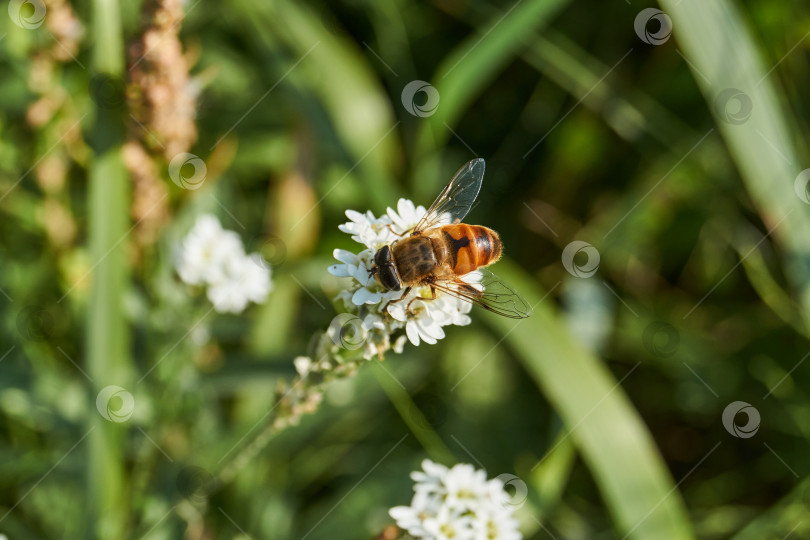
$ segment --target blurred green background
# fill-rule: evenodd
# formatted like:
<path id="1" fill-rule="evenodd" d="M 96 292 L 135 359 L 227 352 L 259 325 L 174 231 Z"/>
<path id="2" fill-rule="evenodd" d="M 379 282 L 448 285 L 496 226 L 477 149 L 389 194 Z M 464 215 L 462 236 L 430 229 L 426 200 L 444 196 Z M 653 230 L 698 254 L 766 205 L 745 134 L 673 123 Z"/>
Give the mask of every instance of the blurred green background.
<path id="1" fill-rule="evenodd" d="M 0 531 L 11 539 L 62 538 L 374 538 L 391 522 L 386 509 L 411 500 L 410 473 L 426 456 L 446 464 L 469 462 L 527 485 L 528 497 L 515 502 L 525 538 L 800 538 L 810 536 L 809 429 L 810 245 L 807 134 L 810 10 L 803 1 L 664 0 L 658 5 L 634 2 L 436 0 L 427 2 L 202 0 L 118 3 L 111 0 L 16 2 L 0 18 L 0 498 Z M 534 316 L 519 323 L 475 310 L 469 327 L 448 327 L 446 339 L 365 364 L 355 377 L 330 384 L 320 410 L 268 440 L 255 440 L 271 414 L 278 382 L 295 376 L 292 360 L 331 322 L 338 283 L 326 273 L 333 248 L 359 249 L 338 227 L 346 209 L 381 213 L 401 196 L 427 206 L 457 168 L 477 155 L 488 162 L 480 201 L 467 219 L 499 230 L 507 257 L 494 268 L 536 305 Z M 180 282 L 173 265 L 177 247 L 197 215 L 212 211 L 253 250 L 272 248 L 274 290 L 266 303 L 238 316 L 213 313 L 203 295 Z M 207 172 L 199 189 L 183 189 L 169 179 L 168 162 L 183 151 L 201 157 Z M 135 398 L 131 418 L 110 423 L 95 408 L 98 392 L 114 384 Z M 588 242 L 599 254 L 598 271 L 579 278 L 565 269 L 563 251 L 573 241 Z M 739 400 L 759 412 L 759 430 L 743 434 L 721 418 Z M 416 79 L 434 86 L 439 106 L 418 115 L 427 94 L 403 99 L 403 88 Z M 574 269 L 593 264 L 585 252 L 568 260 Z M 735 425 L 757 424 L 743 411 Z"/>

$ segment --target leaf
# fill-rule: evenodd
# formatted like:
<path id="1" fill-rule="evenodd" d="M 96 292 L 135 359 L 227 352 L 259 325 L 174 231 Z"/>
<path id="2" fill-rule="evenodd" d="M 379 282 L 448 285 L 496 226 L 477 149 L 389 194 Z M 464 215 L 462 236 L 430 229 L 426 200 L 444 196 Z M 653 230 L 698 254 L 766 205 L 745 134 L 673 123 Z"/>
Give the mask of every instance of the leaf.
<path id="1" fill-rule="evenodd" d="M 567 4 L 569 0 L 549 0 L 551 1 L 516 2 L 494 14 L 489 21 L 478 32 L 474 32 L 446 57 L 437 70 L 433 82 L 440 95 L 440 101 L 436 111 L 422 127 L 422 133 L 431 129 L 435 135 L 434 144 L 439 148 L 452 134 L 443 124 L 455 125 L 468 106 L 497 76 L 516 55 L 529 36 Z"/>
<path id="2" fill-rule="evenodd" d="M 603 363 L 582 348 L 554 312 L 551 301 L 544 297 L 529 277 L 508 261 L 502 260 L 498 265 L 498 273 L 525 296 L 536 309 L 531 317 L 520 321 L 485 315 L 489 323 L 500 332 L 563 420 L 568 435 L 575 443 L 590 469 L 606 503 L 614 517 L 620 537 L 645 538 L 694 538 L 682 499 L 644 423 L 629 401 L 621 386 Z M 631 377 L 638 363 L 624 375 Z"/>
<path id="3" fill-rule="evenodd" d="M 810 245 L 806 242 L 810 234 L 810 219 L 807 205 L 797 195 L 793 185 L 803 167 L 797 157 L 788 128 L 787 116 L 777 97 L 775 66 L 771 69 L 766 66 L 752 35 L 735 5 L 728 0 L 706 2 L 699 0 L 662 0 L 661 4 L 673 21 L 673 34 L 682 48 L 706 101 L 715 117 L 720 131 L 765 225 L 785 251 L 786 274 L 798 293 L 804 324 L 810 329 Z"/>
<path id="4" fill-rule="evenodd" d="M 569 0 L 551 0 L 543 2 L 539 1 L 524 2 L 518 1 L 494 14 L 488 23 L 461 43 L 446 57 L 437 70 L 432 82 L 439 94 L 439 104 L 431 116 L 424 118 L 417 137 L 417 160 L 421 165 L 413 176 L 417 181 L 416 190 L 422 196 L 435 190 L 438 170 L 437 163 L 429 158 L 433 148 L 443 148 L 452 133 L 451 129 L 473 101 L 498 75 L 515 56 L 534 31 L 550 19 L 567 4 Z"/>
<path id="5" fill-rule="evenodd" d="M 357 168 L 366 184 L 369 197 L 380 207 L 395 198 L 392 171 L 397 161 L 397 125 L 388 98 L 365 58 L 352 42 L 343 36 L 328 30 L 319 19 L 302 4 L 286 1 L 263 3 L 243 1 L 239 2 L 241 15 L 268 54 L 277 53 L 279 40 L 292 49 L 288 66 L 282 73 L 289 72 L 285 80 L 288 85 L 299 81 L 298 85 L 317 94 L 333 125 L 338 143 L 344 145 L 350 155 L 347 170 Z M 336 182 L 329 189 L 336 187 Z"/>

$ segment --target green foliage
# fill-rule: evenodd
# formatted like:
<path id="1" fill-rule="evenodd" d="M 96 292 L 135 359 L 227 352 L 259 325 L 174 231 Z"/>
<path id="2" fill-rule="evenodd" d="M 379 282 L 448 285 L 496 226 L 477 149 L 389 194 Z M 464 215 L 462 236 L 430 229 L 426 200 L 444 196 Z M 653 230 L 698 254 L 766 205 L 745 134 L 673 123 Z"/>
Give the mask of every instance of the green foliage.
<path id="1" fill-rule="evenodd" d="M 801 134 L 807 131 L 807 6 L 758 0 L 661 0 L 674 31 L 657 46 L 637 33 L 638 13 L 648 5 L 533 0 L 515 3 L 367 1 L 186 2 L 179 40 L 191 66 L 198 136 L 189 151 L 203 159 L 208 171 L 201 189 L 183 190 L 171 181 L 161 137 L 138 119 L 137 50 L 153 6 L 97 0 L 71 5 L 83 33 L 62 33 L 60 3 L 48 1 L 43 24 L 25 28 L 5 15 L 0 22 L 0 358 L 0 532 L 11 538 L 373 538 L 392 522 L 386 510 L 411 500 L 410 472 L 424 459 L 475 463 L 490 475 L 515 474 L 529 492 L 517 514 L 526 538 L 800 538 L 810 533 L 806 516 L 810 406 L 807 343 L 810 332 L 810 207 L 799 180 L 808 158 Z M 499 230 L 507 256 L 493 268 L 537 307 L 532 318 L 514 322 L 474 309 L 469 327 L 447 327 L 446 339 L 364 364 L 354 377 L 330 384 L 317 411 L 278 433 L 266 431 L 280 381 L 295 377 L 293 362 L 330 323 L 338 284 L 326 271 L 335 248 L 356 248 L 338 228 L 346 209 L 382 213 L 402 195 L 426 206 L 458 167 L 476 155 L 488 161 L 482 196 L 467 220 Z M 237 316 L 215 313 L 201 291 L 181 283 L 174 269 L 178 246 L 198 215 L 212 211 L 254 251 L 272 249 L 274 290 L 266 303 Z M 124 388 L 135 400 L 131 418 L 109 422 L 97 406 L 98 393 L 112 385 Z M 562 262 L 572 241 L 589 242 L 600 254 L 599 268 L 589 277 L 575 277 Z M 762 417 L 753 437 L 737 437 L 721 418 L 734 401 L 748 402 Z M 401 92 L 414 79 L 436 87 L 439 106 L 421 116 L 410 112 Z M 124 141 L 140 141 L 150 159 L 127 171 Z M 144 179 L 157 177 L 154 213 L 143 214 Z M 591 261 L 581 252 L 568 262 L 581 268 Z"/>

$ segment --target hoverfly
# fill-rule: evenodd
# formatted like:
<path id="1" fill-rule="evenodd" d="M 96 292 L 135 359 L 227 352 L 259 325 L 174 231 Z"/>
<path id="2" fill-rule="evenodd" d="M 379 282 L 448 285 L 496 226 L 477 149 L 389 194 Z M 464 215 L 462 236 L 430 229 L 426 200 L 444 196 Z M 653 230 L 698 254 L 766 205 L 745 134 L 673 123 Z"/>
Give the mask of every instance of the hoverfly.
<path id="1" fill-rule="evenodd" d="M 402 297 L 388 303 L 403 301 L 412 289 L 418 287 L 430 287 L 431 297 L 426 298 L 418 296 L 410 301 L 418 299 L 428 301 L 436 298 L 437 290 L 480 306 L 497 314 L 516 319 L 528 317 L 533 310 L 522 297 L 503 281 L 485 268 L 498 260 L 502 252 L 502 244 L 496 232 L 484 226 L 463 224 L 461 220 L 466 216 L 476 199 L 481 187 L 486 164 L 480 157 L 469 162 L 456 173 L 414 228 L 401 234 L 403 238 L 381 248 L 376 252 L 370 272 L 382 286 L 391 291 L 403 291 Z M 484 276 L 479 283 L 464 281 L 461 277 L 476 270 Z"/>

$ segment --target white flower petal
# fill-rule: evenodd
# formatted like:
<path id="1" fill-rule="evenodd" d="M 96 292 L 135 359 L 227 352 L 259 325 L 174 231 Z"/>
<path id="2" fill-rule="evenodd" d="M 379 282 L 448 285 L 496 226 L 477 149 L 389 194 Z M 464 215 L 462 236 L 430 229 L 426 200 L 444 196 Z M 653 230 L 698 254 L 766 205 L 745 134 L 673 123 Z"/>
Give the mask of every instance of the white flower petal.
<path id="1" fill-rule="evenodd" d="M 366 286 L 370 283 L 374 282 L 374 278 L 370 274 L 369 270 L 364 266 L 361 265 L 352 271 L 352 277 L 362 285 Z"/>
<path id="2" fill-rule="evenodd" d="M 397 204 L 397 208 L 399 215 L 403 220 L 407 220 L 416 221 L 416 211 L 414 203 L 408 199 L 400 198 Z"/>
<path id="3" fill-rule="evenodd" d="M 359 288 L 354 294 L 352 298 L 352 302 L 356 305 L 370 304 L 374 304 L 379 303 L 381 299 L 381 294 L 373 292 L 365 288 Z"/>
<path id="4" fill-rule="evenodd" d="M 363 320 L 363 327 L 368 330 L 376 329 L 381 330 L 385 330 L 386 326 L 381 317 L 375 314 L 368 314 Z"/>
<path id="5" fill-rule="evenodd" d="M 355 254 L 346 250 L 340 249 L 334 249 L 333 254 L 334 258 L 344 263 L 349 264 L 356 265 L 358 262 L 358 256 Z"/>
<path id="6" fill-rule="evenodd" d="M 416 323 L 418 324 L 423 335 L 428 335 L 436 340 L 445 338 L 445 334 L 441 326 L 434 321 L 427 319 L 423 319 Z"/>
<path id="7" fill-rule="evenodd" d="M 304 356 L 299 356 L 294 359 L 294 365 L 299 375 L 303 376 L 307 374 L 311 368 L 312 364 L 312 359 L 308 357 Z"/>
<path id="8" fill-rule="evenodd" d="M 436 339 L 429 335 L 425 333 L 419 331 L 419 335 L 422 341 L 426 342 L 425 343 L 433 345 L 437 343 L 437 339 Z"/>
<path id="9" fill-rule="evenodd" d="M 461 276 L 462 280 L 468 283 L 473 284 L 480 282 L 483 278 L 483 274 L 481 270 L 476 270 Z"/>
<path id="10" fill-rule="evenodd" d="M 177 265 L 177 272 L 181 279 L 188 284 L 208 286 L 207 296 L 217 311 L 236 313 L 242 312 L 250 301 L 262 303 L 273 288 L 269 270 L 258 253 L 246 255 L 240 237 L 234 232 L 223 229 L 217 218 L 209 213 L 199 217 L 192 228 L 182 242 L 182 247 Z"/>
<path id="11" fill-rule="evenodd" d="M 403 335 L 399 336 L 393 344 L 392 347 L 395 353 L 400 354 L 404 351 L 404 345 L 407 340 L 407 336 Z"/>
<path id="12" fill-rule="evenodd" d="M 405 301 L 394 303 L 390 303 L 387 309 L 388 313 L 395 319 L 403 322 L 407 320 L 407 315 L 405 309 Z"/>
<path id="13" fill-rule="evenodd" d="M 327 270 L 331 275 L 338 277 L 350 277 L 349 270 L 350 266 L 346 264 L 336 264 L 328 267 Z"/>
<path id="14" fill-rule="evenodd" d="M 399 235 L 403 233 L 410 228 L 406 222 L 400 218 L 394 210 L 389 207 L 387 210 L 387 214 L 391 219 L 393 223 L 392 226 Z"/>
<path id="15" fill-rule="evenodd" d="M 445 466 L 434 462 L 429 459 L 424 459 L 421 464 L 423 469 L 425 473 L 431 476 L 439 479 L 443 479 L 447 473 L 449 469 Z"/>
<path id="16" fill-rule="evenodd" d="M 228 281 L 223 282 L 210 285 L 207 291 L 207 296 L 214 306 L 215 311 L 226 313 L 241 313 L 247 305 L 249 300 L 240 287 L 232 282 Z"/>
<path id="17" fill-rule="evenodd" d="M 418 346 L 420 343 L 420 338 L 418 329 L 416 324 L 412 322 L 408 322 L 406 325 L 406 334 L 409 340 L 414 346 Z"/>

